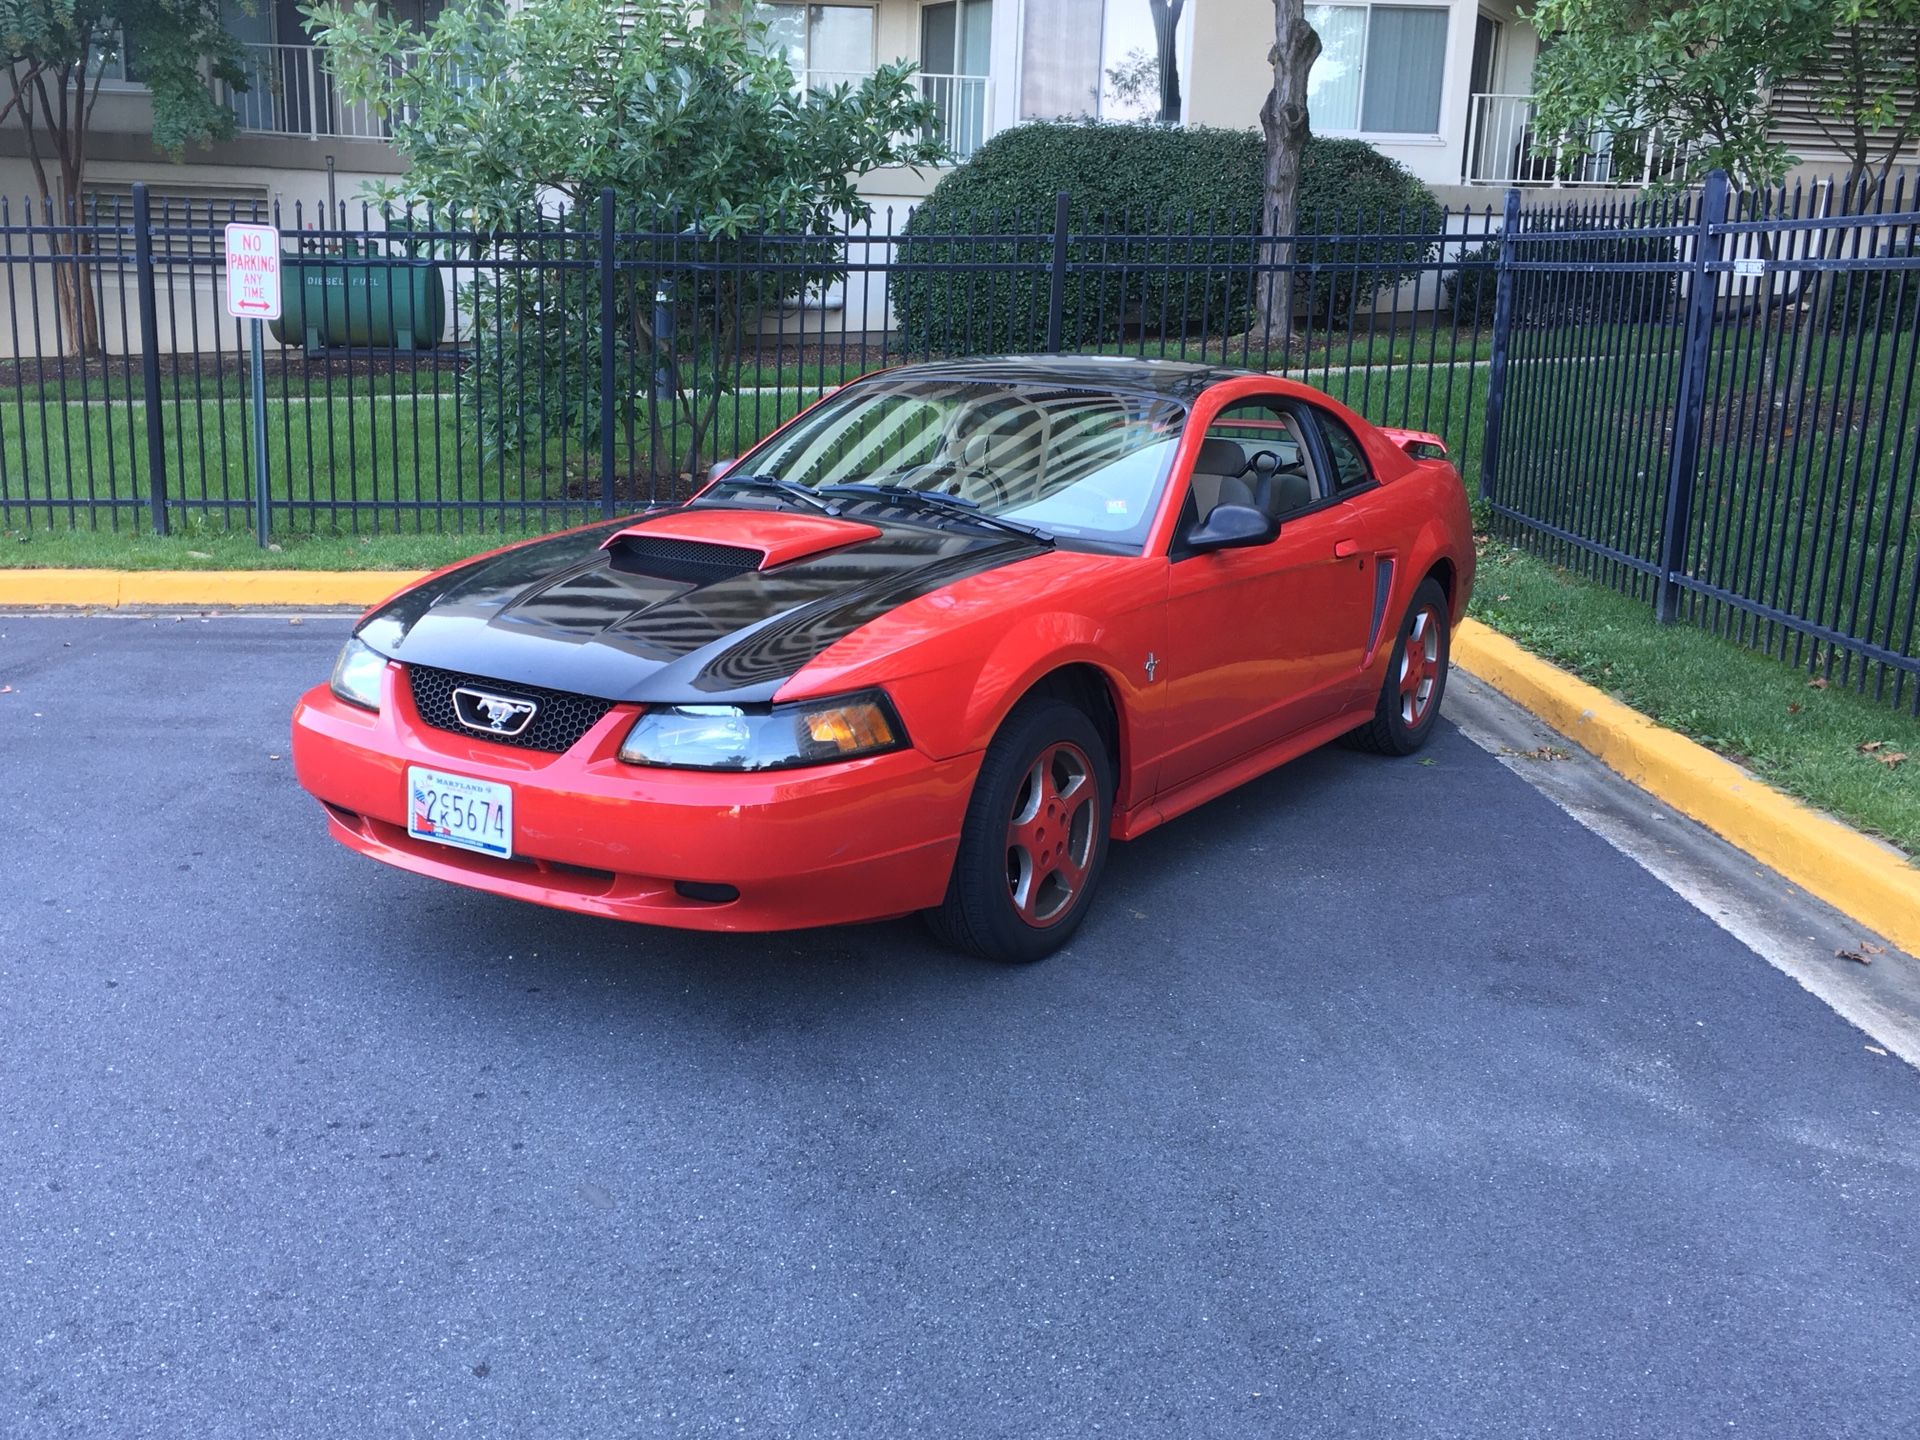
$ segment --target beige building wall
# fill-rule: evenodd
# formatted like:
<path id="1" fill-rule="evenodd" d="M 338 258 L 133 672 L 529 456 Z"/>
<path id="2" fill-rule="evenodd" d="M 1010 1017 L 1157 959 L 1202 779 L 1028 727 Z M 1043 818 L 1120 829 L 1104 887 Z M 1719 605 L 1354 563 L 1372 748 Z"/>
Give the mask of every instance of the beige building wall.
<path id="1" fill-rule="evenodd" d="M 1336 131 L 1315 125 L 1317 135 L 1353 135 L 1400 162 L 1447 199 L 1450 188 L 1460 186 L 1467 140 L 1473 49 L 1477 18 L 1483 14 L 1500 24 L 1499 41 L 1488 85 L 1493 93 L 1527 94 L 1538 46 L 1531 29 L 1520 22 L 1517 7 L 1502 0 L 1453 0 L 1448 9 L 1439 124 L 1431 135 L 1386 135 Z M 1232 128 L 1254 128 L 1271 85 L 1270 50 L 1273 43 L 1274 12 L 1270 0 L 1195 0 L 1192 75 L 1187 105 L 1189 123 Z"/>
<path id="2" fill-rule="evenodd" d="M 113 197 L 124 197 L 134 181 L 146 181 L 156 197 L 155 223 L 162 223 L 164 196 L 236 201 L 243 219 L 252 200 L 279 201 L 289 250 L 296 216 L 314 226 L 325 208 L 326 178 L 323 154 L 287 156 L 306 162 L 302 168 L 261 162 L 260 150 L 311 143 L 260 138 L 237 143 L 255 157 L 249 163 L 173 162 L 152 152 L 150 145 L 130 146 L 126 136 L 102 136 L 101 157 L 88 163 L 87 186 L 100 199 L 102 221 L 111 223 Z M 163 269 L 156 278 L 157 333 L 162 351 L 236 349 L 244 340 L 237 322 L 224 314 L 217 266 L 181 264 Z M 44 237 L 35 239 L 32 254 L 43 258 L 32 263 L 24 241 L 15 240 L 5 264 L 9 321 L 0 331 L 0 356 L 60 354 L 64 348 L 50 249 Z M 89 273 L 109 354 L 137 353 L 141 339 L 131 253 L 120 241 L 106 240 Z M 0 153 L 0 189 L 7 219 L 15 226 L 25 224 L 28 211 L 39 214 L 38 184 L 13 132 L 6 153 Z M 363 183 L 393 172 L 384 146 L 335 143 L 337 195 L 357 202 Z M 358 203 L 349 206 L 348 225 L 360 225 Z M 452 325 L 452 277 L 447 275 L 448 313 Z M 342 157 L 363 161 L 357 169 L 337 164 Z M 195 224 L 206 225 L 206 211 L 196 206 Z M 367 168 L 369 158 L 386 168 Z"/>

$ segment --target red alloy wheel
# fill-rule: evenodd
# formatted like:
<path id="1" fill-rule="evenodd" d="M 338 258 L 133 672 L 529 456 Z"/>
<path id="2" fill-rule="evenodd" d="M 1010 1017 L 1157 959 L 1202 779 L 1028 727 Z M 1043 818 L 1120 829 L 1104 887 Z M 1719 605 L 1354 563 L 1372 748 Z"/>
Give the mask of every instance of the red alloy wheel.
<path id="1" fill-rule="evenodd" d="M 1418 727 L 1425 719 L 1435 691 L 1440 669 L 1440 650 L 1443 620 L 1431 605 L 1417 611 L 1413 617 L 1404 642 L 1398 689 L 1400 698 L 1402 722 L 1410 729 Z"/>
<path id="2" fill-rule="evenodd" d="M 1007 829 L 1007 880 L 1011 902 L 1022 921 L 1037 930 L 1053 926 L 1071 912 L 1084 889 L 1093 861 L 1100 820 L 1095 769 L 1087 754 L 1072 742 L 1058 742 L 1047 747 L 1034 761 L 1017 793 Z"/>

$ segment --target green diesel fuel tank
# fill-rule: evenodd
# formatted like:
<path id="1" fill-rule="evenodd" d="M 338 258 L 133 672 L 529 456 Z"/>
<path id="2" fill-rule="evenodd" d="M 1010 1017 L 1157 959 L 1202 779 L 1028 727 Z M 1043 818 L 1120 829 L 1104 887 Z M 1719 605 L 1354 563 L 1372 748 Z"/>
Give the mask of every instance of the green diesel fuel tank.
<path id="1" fill-rule="evenodd" d="M 445 316 L 445 299 L 438 266 L 418 260 L 369 264 L 355 259 L 358 247 L 352 245 L 344 257 L 305 255 L 284 260 L 282 316 L 270 324 L 275 339 L 286 345 L 301 344 L 309 355 L 341 346 L 428 350 L 435 348 L 441 339 Z"/>

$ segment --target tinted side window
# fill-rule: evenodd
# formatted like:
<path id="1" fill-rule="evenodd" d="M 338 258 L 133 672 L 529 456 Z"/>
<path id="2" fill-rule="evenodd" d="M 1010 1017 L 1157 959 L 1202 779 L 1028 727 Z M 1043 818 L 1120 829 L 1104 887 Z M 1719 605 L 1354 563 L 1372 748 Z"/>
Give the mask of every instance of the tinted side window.
<path id="1" fill-rule="evenodd" d="M 1335 490 L 1345 491 L 1370 482 L 1374 478 L 1364 450 L 1350 428 L 1329 412 L 1318 409 L 1315 413 L 1331 456 Z"/>

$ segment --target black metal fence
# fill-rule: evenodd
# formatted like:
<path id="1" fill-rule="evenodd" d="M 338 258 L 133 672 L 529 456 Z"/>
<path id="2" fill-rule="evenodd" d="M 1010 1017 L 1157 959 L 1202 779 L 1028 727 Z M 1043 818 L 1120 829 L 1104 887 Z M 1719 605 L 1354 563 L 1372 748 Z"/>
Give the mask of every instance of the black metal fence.
<path id="1" fill-rule="evenodd" d="M 1509 199 L 1496 266 L 1496 324 L 1479 487 L 1498 520 L 1590 576 L 1652 601 L 1663 619 L 1684 618 L 1920 712 L 1920 660 L 1915 633 L 1920 601 L 1920 409 L 1915 409 L 1916 361 L 1920 359 L 1920 206 L 1903 176 L 1849 201 L 1842 186 L 1815 185 L 1735 195 L 1717 173 L 1696 194 L 1524 211 Z"/>
<path id="2" fill-rule="evenodd" d="M 643 228 L 611 201 L 483 231 L 425 212 L 150 200 L 139 186 L 131 197 L 63 217 L 0 199 L 0 264 L 6 272 L 10 360 L 0 359 L 0 526 L 166 527 L 184 521 L 249 526 L 261 499 L 275 531 L 539 529 L 681 496 L 716 458 L 735 454 L 831 387 L 866 371 L 911 360 L 1012 349 L 1092 350 L 1283 369 L 1324 386 L 1379 420 L 1443 432 L 1458 450 L 1475 451 L 1489 342 L 1485 325 L 1435 304 L 1455 254 L 1490 237 L 1494 213 L 1326 217 L 1293 257 L 1227 215 L 1081 217 L 1064 201 L 1048 215 L 978 214 L 963 233 L 934 233 L 886 218 L 828 233 L 730 232 L 653 216 Z M 231 221 L 272 221 L 283 229 L 285 313 L 267 347 L 268 466 L 258 475 L 250 453 L 246 324 L 221 312 L 222 228 Z M 1260 287 L 1272 273 L 1298 278 L 1291 305 L 1269 304 Z"/>
<path id="3" fill-rule="evenodd" d="M 611 200 L 482 230 L 445 215 L 340 206 L 246 207 L 131 196 L 62 215 L 0 200 L 0 247 L 9 311 L 0 360 L 0 529 L 266 525 L 278 533 L 458 530 L 488 535 L 530 532 L 684 496 L 714 459 L 738 452 L 846 378 L 904 361 L 1029 348 L 1139 355 L 1277 370 L 1319 386 L 1377 422 L 1439 433 L 1502 527 L 1584 572 L 1690 619 L 1920 709 L 1914 376 L 1920 317 L 1920 249 L 1905 181 L 1848 207 L 1830 186 L 1734 197 L 1719 178 L 1688 195 L 1528 206 L 1511 191 L 1502 210 L 1308 216 L 1297 241 L 1258 236 L 1250 215 L 1080 215 L 1065 195 L 1048 215 L 984 213 L 942 234 L 888 215 L 830 232 L 747 231 L 622 214 Z M 223 225 L 265 219 L 282 227 L 285 315 L 267 346 L 264 467 L 254 461 L 244 325 L 220 311 Z"/>

